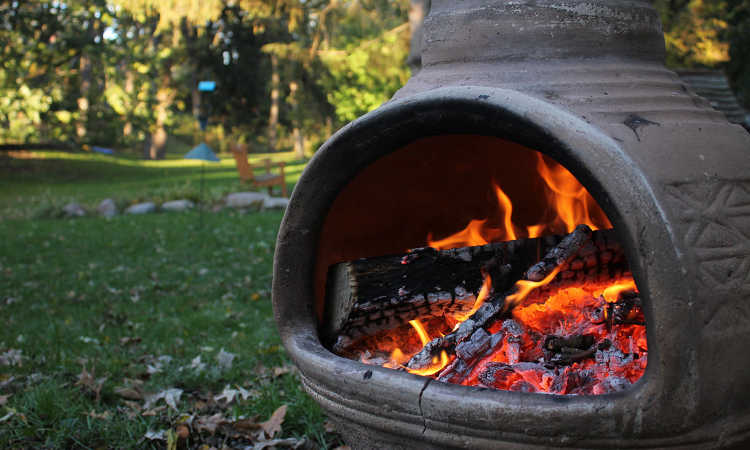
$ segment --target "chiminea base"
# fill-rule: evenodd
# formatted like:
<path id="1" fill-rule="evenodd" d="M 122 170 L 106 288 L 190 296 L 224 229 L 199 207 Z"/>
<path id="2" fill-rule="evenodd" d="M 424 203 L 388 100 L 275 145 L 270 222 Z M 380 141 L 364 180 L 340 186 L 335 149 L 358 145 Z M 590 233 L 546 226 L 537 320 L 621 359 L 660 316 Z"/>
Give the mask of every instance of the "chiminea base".
<path id="1" fill-rule="evenodd" d="M 553 417 L 549 417 L 550 422 L 536 429 L 530 428 L 524 433 L 512 433 L 504 431 L 441 421 L 427 415 L 436 411 L 424 412 L 424 418 L 418 411 L 409 413 L 391 408 L 386 404 L 371 404 L 350 396 L 345 397 L 302 376 L 303 384 L 306 390 L 326 411 L 331 421 L 347 443 L 355 450 L 384 449 L 470 449 L 591 448 L 614 449 L 633 448 L 648 449 L 671 448 L 698 449 L 720 448 L 725 449 L 746 449 L 750 439 L 747 424 L 741 432 L 742 424 L 738 423 L 733 427 L 709 426 L 681 435 L 658 438 L 608 438 L 593 439 L 582 437 L 592 430 L 576 428 L 584 425 L 580 423 L 566 424 Z M 566 402 L 562 396 L 548 396 L 552 402 L 558 402 L 561 413 L 566 407 Z M 421 395 L 425 395 L 430 388 L 443 383 L 432 381 L 425 384 Z M 539 434 L 539 428 L 548 428 L 550 435 Z M 487 391 L 486 389 L 464 388 L 473 391 Z M 490 407 L 478 413 L 490 414 Z M 365 369 L 363 377 L 371 371 Z"/>

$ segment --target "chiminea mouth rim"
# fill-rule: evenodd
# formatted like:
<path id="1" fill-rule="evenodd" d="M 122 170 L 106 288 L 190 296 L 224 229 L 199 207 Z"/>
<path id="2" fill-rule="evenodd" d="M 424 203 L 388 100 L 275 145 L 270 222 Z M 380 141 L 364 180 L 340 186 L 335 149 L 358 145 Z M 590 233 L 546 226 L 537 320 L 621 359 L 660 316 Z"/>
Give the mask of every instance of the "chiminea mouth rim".
<path id="1" fill-rule="evenodd" d="M 616 142 L 591 124 L 552 104 L 519 92 L 499 88 L 467 86 L 440 88 L 388 103 L 352 122 L 329 139 L 314 156 L 298 181 L 280 228 L 275 257 L 273 287 L 274 314 L 284 344 L 305 377 L 322 387 L 349 392 L 355 396 L 369 395 L 398 409 L 415 407 L 398 404 L 397 398 L 419 398 L 419 415 L 483 422 L 488 427 L 504 424 L 509 432 L 533 425 L 528 420 L 570 419 L 573 415 L 600 437 L 623 436 L 623 429 L 611 430 L 612 416 L 619 416 L 627 434 L 637 435 L 641 424 L 636 422 L 659 414 L 659 408 L 645 408 L 648 401 L 691 387 L 684 384 L 665 385 L 664 374 L 677 374 L 680 362 L 677 357 L 660 353 L 659 329 L 652 324 L 665 318 L 655 316 L 651 294 L 666 295 L 669 285 L 678 285 L 681 275 L 671 229 L 645 175 Z M 337 356 L 322 346 L 316 330 L 314 273 L 318 241 L 326 214 L 310 214 L 310 211 L 328 211 L 338 194 L 357 173 L 376 160 L 419 138 L 446 134 L 476 134 L 503 138 L 547 154 L 567 167 L 593 195 L 610 219 L 623 246 L 644 300 L 650 361 L 642 378 L 623 392 L 594 396 L 531 395 L 497 390 L 483 390 L 462 386 L 438 387 L 415 375 L 369 366 Z M 450 403 L 460 397 L 492 407 L 497 416 L 490 418 Z M 431 398 L 429 410 L 422 409 L 427 398 Z M 510 417 L 518 421 L 511 424 L 501 422 Z M 626 418 L 638 410 L 638 419 Z M 327 174 L 323 181 L 315 174 Z M 382 389 L 373 391 L 375 384 Z"/>

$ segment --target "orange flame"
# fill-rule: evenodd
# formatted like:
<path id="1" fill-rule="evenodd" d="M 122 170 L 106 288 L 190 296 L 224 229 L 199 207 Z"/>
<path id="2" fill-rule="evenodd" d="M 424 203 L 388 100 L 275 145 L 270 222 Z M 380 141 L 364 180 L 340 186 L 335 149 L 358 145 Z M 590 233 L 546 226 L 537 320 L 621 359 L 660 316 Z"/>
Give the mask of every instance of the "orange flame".
<path id="1" fill-rule="evenodd" d="M 433 375 L 441 370 L 448 365 L 449 361 L 448 355 L 445 350 L 442 350 L 439 361 L 437 356 L 433 357 L 430 365 L 424 368 L 420 369 L 407 369 L 409 373 L 424 376 L 429 376 Z"/>
<path id="2" fill-rule="evenodd" d="M 499 208 L 503 216 L 503 223 L 504 229 L 502 230 L 504 235 L 499 239 L 504 241 L 509 240 L 516 240 L 517 238 L 511 218 L 513 208 L 512 203 L 507 195 L 506 195 L 497 185 L 493 185 L 498 200 Z"/>
<path id="3" fill-rule="evenodd" d="M 561 222 L 569 234 L 579 224 L 587 224 L 594 230 L 598 229 L 595 223 L 603 223 L 606 228 L 612 227 L 605 214 L 599 209 L 594 200 L 588 192 L 569 171 L 552 159 L 544 157 L 541 153 L 537 153 L 538 159 L 537 166 L 538 172 L 545 182 L 548 189 L 546 193 L 550 207 L 555 216 L 553 225 Z M 594 213 L 596 220 L 590 216 Z"/>
<path id="4" fill-rule="evenodd" d="M 520 280 L 515 283 L 515 287 L 517 287 L 517 292 L 506 297 L 505 308 L 506 310 L 523 302 L 530 293 L 535 289 L 546 285 L 550 283 L 560 271 L 562 266 L 558 266 L 542 280 L 537 282 L 526 280 Z"/>
<path id="5" fill-rule="evenodd" d="M 631 291 L 636 290 L 636 286 L 634 281 L 631 278 L 630 280 L 612 285 L 608 287 L 604 290 L 602 294 L 605 299 L 608 303 L 612 303 L 617 301 L 620 293 L 626 291 Z"/>
<path id="6" fill-rule="evenodd" d="M 577 224 L 586 224 L 593 230 L 611 227 L 611 223 L 590 194 L 567 169 L 552 159 L 536 152 L 538 174 L 544 185 L 545 193 L 549 207 L 545 214 L 549 219 L 543 223 L 521 226 L 512 221 L 513 205 L 507 194 L 498 185 L 492 184 L 497 201 L 497 206 L 502 223 L 500 228 L 492 228 L 487 223 L 488 219 L 475 219 L 470 221 L 464 229 L 442 239 L 435 240 L 430 232 L 427 237 L 427 242 L 430 247 L 440 250 L 460 247 L 484 245 L 493 242 L 515 240 L 521 237 L 535 238 L 544 234 L 572 232 Z"/>
<path id="7" fill-rule="evenodd" d="M 453 315 L 453 319 L 457 321 L 457 325 L 470 317 L 482 306 L 489 295 L 492 285 L 491 277 L 488 274 L 484 279 L 483 284 L 472 307 L 468 312 L 462 313 L 460 312 Z"/>
<path id="8" fill-rule="evenodd" d="M 416 375 L 429 376 L 438 372 L 448 365 L 450 359 L 444 349 L 442 350 L 439 360 L 437 356 L 433 357 L 430 365 L 420 369 L 413 369 L 407 368 L 407 371 Z M 420 321 L 416 319 L 408 322 L 416 331 L 423 346 L 429 343 L 431 339 L 429 335 Z"/>
<path id="9" fill-rule="evenodd" d="M 418 335 L 423 346 L 432 341 L 427 332 L 422 324 L 419 320 L 415 319 L 408 322 L 416 331 Z"/>

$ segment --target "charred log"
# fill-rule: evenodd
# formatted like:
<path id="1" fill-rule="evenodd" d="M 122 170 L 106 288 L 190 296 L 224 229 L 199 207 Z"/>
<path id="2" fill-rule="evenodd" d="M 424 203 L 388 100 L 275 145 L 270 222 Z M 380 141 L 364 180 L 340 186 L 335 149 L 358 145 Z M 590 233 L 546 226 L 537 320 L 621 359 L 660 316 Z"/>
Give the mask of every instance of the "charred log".
<path id="1" fill-rule="evenodd" d="M 591 240 L 592 232 L 590 228 L 586 225 L 578 225 L 573 232 L 568 235 L 556 246 L 547 253 L 542 260 L 538 262 L 526 271 L 525 275 L 525 279 L 531 281 L 540 281 L 547 277 L 551 272 L 566 263 L 576 255 L 586 242 Z"/>
<path id="2" fill-rule="evenodd" d="M 546 337 L 543 346 L 545 361 L 549 367 L 568 365 L 594 357 L 597 350 L 604 350 L 610 347 L 611 343 L 606 339 L 595 345 L 595 336 L 586 334 L 587 335 L 576 335 L 565 337 L 551 335 Z"/>
<path id="3" fill-rule="evenodd" d="M 486 327 L 497 320 L 502 319 L 502 314 L 508 312 L 505 299 L 516 292 L 512 289 L 503 293 L 493 293 L 472 316 L 460 324 L 458 329 L 444 337 L 439 338 L 443 344 L 447 342 L 449 346 L 443 345 L 439 348 L 455 354 L 455 346 L 473 335 L 478 329 Z M 582 247 L 591 240 L 592 233 L 589 227 L 585 225 L 579 225 L 573 232 L 562 239 L 556 246 L 551 249 L 539 263 L 535 264 L 526 272 L 525 279 L 532 281 L 528 277 L 543 279 L 556 269 L 560 269 L 573 258 Z M 427 366 L 434 356 L 435 346 L 428 344 L 421 350 L 413 356 L 407 364 L 409 369 L 420 369 Z M 555 267 L 551 267 L 553 263 L 559 264 Z"/>
<path id="4" fill-rule="evenodd" d="M 561 236 L 537 238 L 440 251 L 429 248 L 420 248 L 403 255 L 366 258 L 338 264 L 330 267 L 327 286 L 326 313 L 322 335 L 330 344 L 339 340 L 350 342 L 362 336 L 371 335 L 382 330 L 394 328 L 416 318 L 468 312 L 473 306 L 484 276 L 491 276 L 493 293 L 505 293 L 523 274 L 523 269 L 534 264 L 529 271 L 534 278 L 548 273 L 553 262 L 565 259 L 571 248 L 570 242 L 560 247 Z M 542 297 L 549 291 L 578 283 L 616 278 L 629 274 L 624 252 L 610 230 L 591 232 L 591 239 L 586 239 L 579 250 L 550 283 L 535 290 L 533 297 Z M 483 310 L 490 317 L 498 311 Z M 540 264 L 536 264 L 542 254 L 546 256 Z M 476 328 L 468 328 L 469 335 Z"/>
<path id="5" fill-rule="evenodd" d="M 327 288 L 325 329 L 321 332 L 328 340 L 341 334 L 354 338 L 397 326 L 415 318 L 470 310 L 483 283 L 482 273 L 489 273 L 497 292 L 506 291 L 512 284 L 523 276 L 523 270 L 560 241 L 560 236 L 547 236 L 538 238 L 496 243 L 480 246 L 446 250 L 437 250 L 428 247 L 415 249 L 402 255 L 367 258 L 336 264 L 329 269 Z"/>

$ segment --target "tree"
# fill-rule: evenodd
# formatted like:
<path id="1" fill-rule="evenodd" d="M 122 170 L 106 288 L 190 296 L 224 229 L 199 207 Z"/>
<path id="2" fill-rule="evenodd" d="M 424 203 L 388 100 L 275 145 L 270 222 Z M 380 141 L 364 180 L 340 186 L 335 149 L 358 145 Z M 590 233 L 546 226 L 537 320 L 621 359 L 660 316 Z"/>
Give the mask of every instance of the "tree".
<path id="1" fill-rule="evenodd" d="M 409 1 L 390 2 L 376 0 L 342 2 L 329 15 L 326 31 L 331 38 L 320 50 L 320 56 L 328 71 L 328 75 L 320 80 L 330 103 L 334 105 L 338 122 L 347 122 L 375 108 L 387 100 L 408 80 L 409 71 L 405 63 L 409 50 L 409 27 L 407 20 Z"/>
<path id="2" fill-rule="evenodd" d="M 750 58 L 746 55 L 750 55 L 750 0 L 656 0 L 655 5 L 661 15 L 667 52 L 667 65 L 676 68 L 688 68 L 701 67 L 721 69 L 726 71 L 732 85 L 740 94 L 741 99 L 750 107 Z"/>

